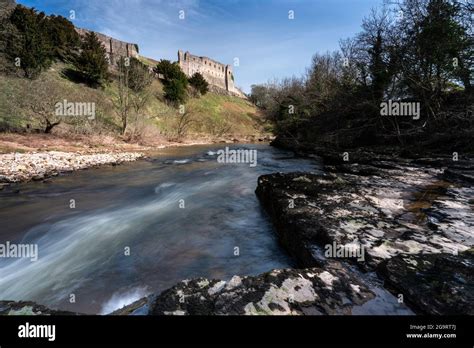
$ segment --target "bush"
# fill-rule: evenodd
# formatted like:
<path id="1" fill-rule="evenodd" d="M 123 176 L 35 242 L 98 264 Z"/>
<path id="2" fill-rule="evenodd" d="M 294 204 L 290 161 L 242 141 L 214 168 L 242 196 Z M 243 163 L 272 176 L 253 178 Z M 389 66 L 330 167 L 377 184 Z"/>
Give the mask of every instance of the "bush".
<path id="1" fill-rule="evenodd" d="M 417 140 L 419 144 L 433 137 L 433 132 L 440 139 L 439 133 L 450 131 L 460 132 L 472 126 L 472 102 L 469 97 L 472 93 L 473 50 L 472 33 L 469 20 L 473 7 L 460 2 L 449 2 L 441 0 L 401 0 L 372 13 L 363 21 L 362 32 L 354 37 L 341 41 L 340 50 L 332 53 L 314 55 L 311 67 L 301 79 L 286 79 L 280 82 L 252 86 L 251 100 L 264 111 L 269 120 L 273 121 L 277 135 L 301 143 L 331 144 L 338 147 L 368 145 L 381 145 L 408 146 Z M 420 120 L 393 116 L 385 117 L 380 112 L 381 102 L 389 100 L 418 103 Z M 463 91 L 464 97 L 455 103 L 446 102 L 453 91 Z M 406 14 L 398 20 L 399 10 Z M 449 119 L 449 129 L 445 126 Z"/>
<path id="2" fill-rule="evenodd" d="M 145 65 L 137 59 L 132 57 L 130 58 L 130 62 L 128 78 L 128 86 L 132 91 L 137 92 L 141 92 L 149 86 L 150 86 L 153 80 L 147 66 Z"/>
<path id="3" fill-rule="evenodd" d="M 190 85 L 200 92 L 201 95 L 205 95 L 208 91 L 209 89 L 209 85 L 208 83 L 201 74 L 197 72 L 192 76 L 189 80 Z"/>
<path id="4" fill-rule="evenodd" d="M 186 76 L 177 63 L 172 63 L 167 60 L 161 60 L 154 69 L 155 73 L 163 75 L 164 91 L 164 95 L 167 100 L 172 102 L 176 104 L 185 102 L 187 95 L 187 90 L 188 80 Z"/>
<path id="5" fill-rule="evenodd" d="M 176 104 L 183 103 L 186 101 L 187 94 L 186 93 L 186 87 L 181 80 L 176 80 L 176 79 L 170 81 L 166 83 L 163 90 L 164 90 L 164 95 L 166 99 Z"/>
<path id="6" fill-rule="evenodd" d="M 179 66 L 176 62 L 172 63 L 168 60 L 161 60 L 154 69 L 155 73 L 163 75 L 163 79 L 165 83 L 169 82 L 173 80 L 178 80 L 182 82 L 185 87 L 187 87 L 187 78 Z"/>

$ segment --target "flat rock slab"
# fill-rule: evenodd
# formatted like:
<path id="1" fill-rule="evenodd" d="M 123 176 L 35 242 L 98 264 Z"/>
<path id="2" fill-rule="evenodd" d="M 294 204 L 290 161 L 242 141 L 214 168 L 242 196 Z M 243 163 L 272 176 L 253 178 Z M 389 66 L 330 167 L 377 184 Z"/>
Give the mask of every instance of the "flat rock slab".
<path id="1" fill-rule="evenodd" d="M 384 163 L 383 168 L 370 165 L 344 165 L 326 175 L 319 175 L 308 173 L 273 174 L 260 177 L 256 193 L 274 223 L 280 241 L 299 262 L 302 267 L 311 267 L 321 262 L 321 258 L 314 252 L 333 244 L 339 247 L 349 249 L 353 248 L 363 250 L 364 260 L 351 258 L 367 270 L 373 269 L 384 260 L 400 254 L 435 253 L 457 253 L 468 250 L 474 243 L 474 218 L 472 212 L 473 207 L 470 199 L 474 194 L 474 187 L 457 187 L 441 180 L 442 170 L 404 165 Z"/>
<path id="2" fill-rule="evenodd" d="M 375 298 L 374 293 L 370 290 L 337 261 L 324 268 L 310 268 L 302 270 L 288 269 L 276 270 L 256 276 L 240 277 L 235 275 L 230 281 L 210 280 L 203 278 L 182 281 L 173 287 L 158 295 L 154 295 L 144 298 L 115 311 L 109 315 L 307 315 L 352 314 L 352 309 L 361 305 Z M 75 313 L 53 310 L 33 302 L 0 301 L 0 315 L 75 315 Z"/>
<path id="3" fill-rule="evenodd" d="M 42 305 L 40 305 L 34 302 L 18 301 L 0 301 L 0 315 L 23 315 L 27 316 L 46 315 L 79 315 L 76 313 L 66 311 L 54 310 Z"/>
<path id="4" fill-rule="evenodd" d="M 344 268 L 335 265 L 326 269 L 312 268 L 301 270 L 290 269 L 276 270 L 257 276 L 241 277 L 235 276 L 229 281 L 210 280 L 202 278 L 184 281 L 162 293 L 151 302 L 149 314 L 156 315 L 308 315 L 331 314 L 350 314 L 352 307 L 362 304 L 375 297 L 373 293 L 347 272 Z"/>
<path id="5" fill-rule="evenodd" d="M 410 303 L 423 314 L 440 315 L 474 315 L 474 249 L 459 255 L 443 254 L 411 255 L 399 255 L 384 262 L 378 267 L 377 271 L 385 280 L 385 285 L 397 292 L 404 294 L 404 300 Z"/>
<path id="6" fill-rule="evenodd" d="M 474 188 L 469 179 L 474 169 L 471 163 L 457 164 L 448 169 L 434 165 L 440 161 L 430 161 L 430 166 L 407 160 L 392 161 L 378 158 L 364 163 L 338 164 L 326 167 L 327 173 L 323 175 L 302 172 L 265 175 L 259 178 L 256 193 L 275 225 L 279 241 L 299 263 L 303 267 L 324 266 L 335 261 L 354 264 L 364 271 L 376 271 L 395 295 L 403 294 L 416 311 L 424 313 L 450 314 L 472 313 L 472 286 L 461 285 L 466 281 L 472 283 L 473 264 L 464 254 L 474 246 Z M 409 272 L 418 262 L 426 265 L 417 281 L 417 272 Z M 457 294 L 450 298 L 443 293 L 437 298 L 436 293 L 448 288 Z M 452 265 L 459 265 L 459 273 L 451 272 Z M 462 171 L 462 175 L 453 175 L 453 171 Z M 351 249 L 358 253 L 347 253 Z"/>

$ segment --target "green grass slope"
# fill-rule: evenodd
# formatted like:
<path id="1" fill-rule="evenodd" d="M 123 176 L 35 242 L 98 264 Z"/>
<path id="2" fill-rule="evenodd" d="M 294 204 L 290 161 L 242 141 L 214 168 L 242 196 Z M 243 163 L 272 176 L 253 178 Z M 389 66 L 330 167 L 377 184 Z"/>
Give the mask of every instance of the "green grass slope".
<path id="1" fill-rule="evenodd" d="M 118 93 L 118 83 L 114 80 L 104 87 L 96 89 L 72 80 L 66 74 L 70 67 L 62 63 L 56 63 L 36 80 L 32 80 L 10 76 L 0 75 L 0 131 L 16 131 L 41 129 L 41 117 L 37 114 L 38 107 L 51 114 L 55 112 L 54 104 L 63 100 L 71 102 L 92 102 L 96 104 L 96 117 L 93 121 L 83 117 L 63 117 L 61 124 L 55 131 L 62 130 L 66 134 L 78 133 L 83 134 L 115 134 L 119 136 L 121 123 L 115 105 Z M 190 97 L 184 107 L 190 122 L 183 137 L 193 139 L 203 138 L 210 139 L 235 138 L 241 139 L 263 136 L 265 126 L 257 108 L 245 99 L 209 93 L 199 97 Z M 163 96 L 163 86 L 159 80 L 154 80 L 148 91 L 148 101 L 140 113 L 130 117 L 130 129 L 141 129 L 140 134 L 149 134 L 169 140 L 176 140 L 176 133 L 180 118 L 179 110 L 167 103 Z"/>

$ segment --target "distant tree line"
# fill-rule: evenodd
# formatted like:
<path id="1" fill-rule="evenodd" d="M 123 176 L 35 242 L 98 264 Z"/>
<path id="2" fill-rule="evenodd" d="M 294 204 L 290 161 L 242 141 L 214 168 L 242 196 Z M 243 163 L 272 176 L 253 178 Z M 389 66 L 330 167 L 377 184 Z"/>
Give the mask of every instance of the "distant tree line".
<path id="1" fill-rule="evenodd" d="M 344 147 L 366 145 L 408 145 L 438 137 L 451 146 L 466 146 L 472 142 L 474 123 L 472 112 L 473 101 L 472 88 L 474 68 L 472 13 L 474 9 L 472 3 L 467 1 L 421 0 L 401 0 L 374 11 L 363 21 L 361 33 L 352 38 L 342 40 L 338 51 L 314 56 L 310 67 L 305 75 L 300 78 L 290 78 L 252 86 L 251 100 L 260 107 L 274 124 L 277 135 L 297 143 L 309 143 Z M 381 113 L 381 104 L 389 100 L 420 103 L 420 118 L 416 120 L 409 117 L 384 117 Z"/>

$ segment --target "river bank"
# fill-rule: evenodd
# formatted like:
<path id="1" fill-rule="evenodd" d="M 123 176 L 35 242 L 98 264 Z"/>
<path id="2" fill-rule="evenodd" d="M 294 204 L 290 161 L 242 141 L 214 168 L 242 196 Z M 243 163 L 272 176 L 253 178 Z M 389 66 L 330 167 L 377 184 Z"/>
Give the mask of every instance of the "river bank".
<path id="1" fill-rule="evenodd" d="M 126 162 L 134 161 L 143 157 L 142 153 L 133 152 L 115 153 L 105 153 L 87 154 L 53 151 L 47 152 L 0 154 L 0 188 L 11 183 L 26 182 L 31 180 L 40 181 L 64 173 L 105 165 L 117 165 Z"/>
<path id="2" fill-rule="evenodd" d="M 280 242 L 297 261 L 301 267 L 325 266 L 329 260 L 352 264 L 365 273 L 373 273 L 384 282 L 384 286 L 417 313 L 439 315 L 474 314 L 474 252 L 474 199 L 474 161 L 470 158 L 436 154 L 431 156 L 404 156 L 395 151 L 375 152 L 368 149 L 358 149 L 351 152 L 338 152 L 331 149 L 286 145 L 286 149 L 292 148 L 303 157 L 318 157 L 323 159 L 324 175 L 300 172 L 268 175 L 259 178 L 257 194 L 262 204 L 271 217 Z"/>
<path id="3" fill-rule="evenodd" d="M 171 147 L 177 147 L 212 144 L 217 143 L 229 144 L 249 141 L 245 139 L 224 138 L 220 139 L 202 138 L 183 140 L 182 142 L 158 141 L 152 143 L 142 144 L 125 142 L 113 137 L 99 136 L 69 138 L 62 136 L 35 134 L 1 134 L 0 139 L 0 190 L 11 183 L 27 182 L 32 180 L 39 181 L 64 173 L 106 165 L 116 165 L 126 162 L 131 162 L 151 155 L 159 150 Z M 261 142 L 271 140 L 263 137 L 250 139 L 256 142 Z"/>

